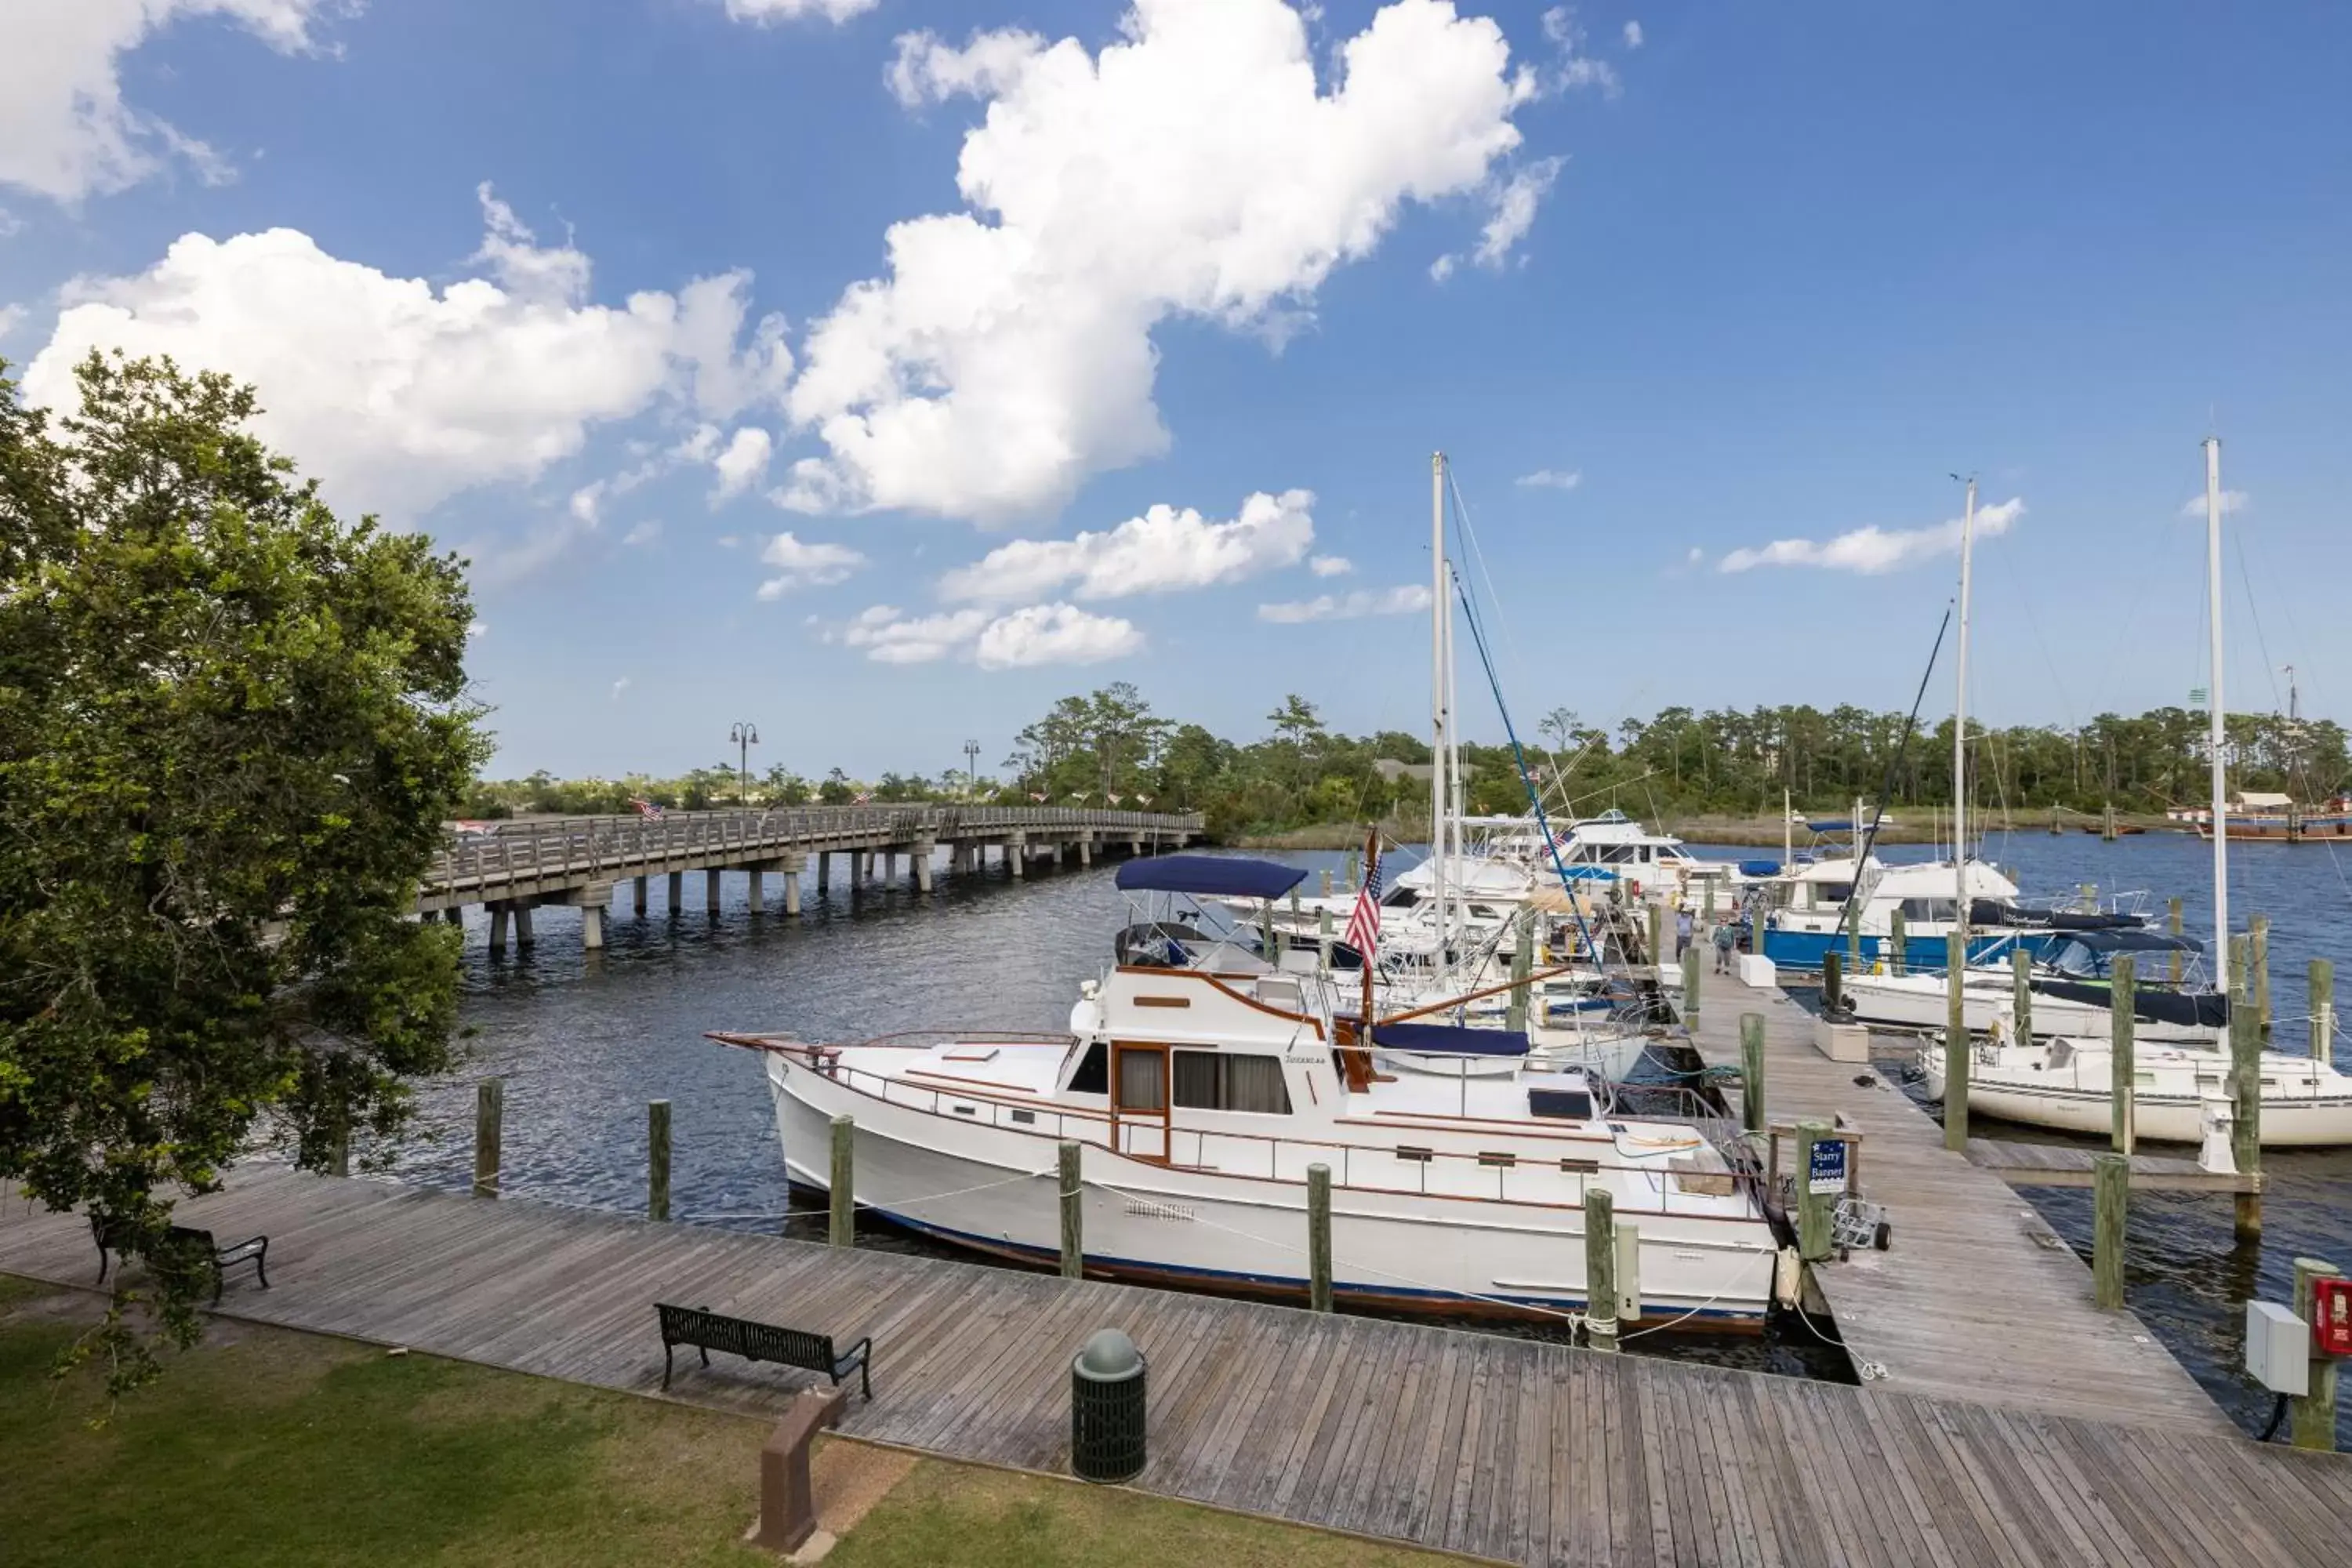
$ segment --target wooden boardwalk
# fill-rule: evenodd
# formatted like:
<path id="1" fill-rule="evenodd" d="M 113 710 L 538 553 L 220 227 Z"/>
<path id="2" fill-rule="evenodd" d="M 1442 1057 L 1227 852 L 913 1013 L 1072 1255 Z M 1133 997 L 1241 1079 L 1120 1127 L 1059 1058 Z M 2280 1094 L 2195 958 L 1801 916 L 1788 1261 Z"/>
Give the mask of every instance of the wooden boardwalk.
<path id="1" fill-rule="evenodd" d="M 875 1401 L 850 1405 L 848 1434 L 949 1456 L 1045 1471 L 1066 1469 L 1068 1360 L 1093 1329 L 1124 1327 L 1150 1355 L 1151 1460 L 1137 1484 L 1150 1491 L 1514 1563 L 1576 1564 L 2135 1565 L 2222 1568 L 2340 1561 L 2343 1520 L 2352 1513 L 2352 1461 L 2213 1436 L 2214 1419 L 2122 1427 L 2059 1412 L 2060 1399 L 1942 1401 L 1496 1336 L 1264 1306 L 543 1206 L 263 1169 L 238 1173 L 226 1191 L 184 1205 L 184 1219 L 226 1235 L 269 1234 L 273 1289 L 235 1283 L 224 1307 L 234 1315 L 652 1394 L 663 1367 L 651 1303 L 663 1299 L 876 1340 Z M 97 1262 L 85 1224 L 0 1204 L 0 1270 L 87 1284 Z M 773 1412 L 806 1377 L 721 1356 L 709 1371 L 682 1358 L 672 1397 L 748 1413 Z M 1972 1395 L 2022 1372 L 1987 1329 Z M 1934 1263 L 1924 1217 L 1905 1225 L 1891 1262 Z M 1880 1155 L 1891 1186 L 1908 1156 Z"/>
<path id="2" fill-rule="evenodd" d="M 2034 1143 L 1970 1137 L 1966 1152 L 1970 1163 L 1999 1174 L 2014 1186 L 2091 1187 L 2094 1184 L 2095 1155 L 2104 1152 L 2084 1146 Z M 2213 1173 L 2201 1168 L 2194 1160 L 2134 1153 L 2129 1159 L 2129 1184 L 2133 1189 L 2225 1194 L 2265 1190 L 2263 1173 Z"/>
<path id="3" fill-rule="evenodd" d="M 1851 1357 L 1884 1369 L 1868 1388 L 2048 1414 L 2068 1414 L 2210 1436 L 2236 1430 L 2155 1337 L 2129 1311 L 2102 1311 L 2094 1305 L 2091 1271 L 2000 1176 L 1944 1148 L 1942 1126 L 1867 1064 L 1831 1061 L 1812 1047 L 1813 1016 L 1779 990 L 1755 991 L 1703 965 L 1700 1019 L 1690 1040 L 1709 1065 L 1740 1063 L 1739 1016 L 1753 1011 L 1766 1019 L 1766 1102 L 1773 1121 L 1842 1116 L 1863 1132 L 1859 1174 L 1864 1197 L 1890 1205 L 1894 1247 L 1821 1266 L 1814 1274 Z"/>

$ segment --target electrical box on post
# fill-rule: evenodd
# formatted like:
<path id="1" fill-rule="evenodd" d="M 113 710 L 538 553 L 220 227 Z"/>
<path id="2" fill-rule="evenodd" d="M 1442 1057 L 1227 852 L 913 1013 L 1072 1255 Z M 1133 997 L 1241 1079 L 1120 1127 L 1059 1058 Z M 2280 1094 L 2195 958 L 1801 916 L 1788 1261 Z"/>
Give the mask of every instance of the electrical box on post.
<path id="1" fill-rule="evenodd" d="M 2287 1308 L 2273 1302 L 2248 1301 L 2246 1322 L 2246 1368 L 2255 1380 L 2274 1393 L 2300 1396 L 2308 1394 L 2311 1331 Z"/>
<path id="2" fill-rule="evenodd" d="M 2333 1357 L 2352 1356 L 2352 1279 L 2323 1277 L 2313 1279 L 2312 1347 L 2315 1353 Z"/>

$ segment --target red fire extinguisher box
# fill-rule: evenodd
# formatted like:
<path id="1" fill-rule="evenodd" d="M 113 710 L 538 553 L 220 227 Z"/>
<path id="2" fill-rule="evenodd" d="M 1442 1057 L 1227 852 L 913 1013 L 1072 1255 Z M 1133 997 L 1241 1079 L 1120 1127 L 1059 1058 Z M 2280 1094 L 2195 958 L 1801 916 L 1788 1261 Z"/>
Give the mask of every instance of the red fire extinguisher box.
<path id="1" fill-rule="evenodd" d="M 2322 1278 L 2313 1280 L 2312 1328 L 2315 1352 L 2330 1356 L 2352 1356 L 2352 1278 Z"/>

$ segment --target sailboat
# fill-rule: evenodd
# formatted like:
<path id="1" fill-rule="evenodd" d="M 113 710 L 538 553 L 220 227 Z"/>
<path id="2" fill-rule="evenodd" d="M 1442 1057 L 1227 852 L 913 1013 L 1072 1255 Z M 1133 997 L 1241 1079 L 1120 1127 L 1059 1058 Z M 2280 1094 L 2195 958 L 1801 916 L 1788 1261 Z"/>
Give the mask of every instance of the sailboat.
<path id="1" fill-rule="evenodd" d="M 1970 1109 L 2028 1124 L 2095 1134 L 2110 1131 L 2113 1116 L 2112 1035 L 2021 1041 L 2013 1027 L 1973 1047 L 1968 1073 Z M 2153 1142 L 2200 1142 L 2205 1103 L 2224 1097 L 2233 1063 L 2224 1037 L 2212 1037 L 2205 1044 L 2135 1046 L 2133 1109 L 2135 1135 Z M 2352 1080 L 2328 1060 L 2265 1050 L 2259 1069 L 2261 1141 L 2264 1146 L 2331 1146 L 2352 1143 Z M 2212 805 L 2218 820 L 2227 804 L 2219 440 L 2209 437 L 2205 443 L 2210 647 L 2209 741 Z M 2225 997 L 2230 990 L 2227 833 L 2211 837 L 2216 939 L 2213 952 L 2215 986 Z M 1947 1083 L 1943 1044 L 1933 1044 L 1923 1054 L 1927 1092 L 1940 1100 Z"/>

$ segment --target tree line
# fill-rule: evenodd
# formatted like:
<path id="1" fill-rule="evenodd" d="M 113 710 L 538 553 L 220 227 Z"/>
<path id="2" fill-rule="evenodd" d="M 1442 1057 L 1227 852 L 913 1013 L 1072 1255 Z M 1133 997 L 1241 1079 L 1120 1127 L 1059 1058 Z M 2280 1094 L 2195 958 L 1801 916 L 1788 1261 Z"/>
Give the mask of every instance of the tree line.
<path id="1" fill-rule="evenodd" d="M 1293 693 L 1266 716 L 1267 733 L 1243 742 L 1157 713 L 1134 684 L 1120 682 L 1064 699 L 1020 731 L 996 773 L 970 778 L 961 771 L 856 780 L 838 768 L 813 780 L 781 763 L 746 778 L 724 762 L 672 778 L 564 781 L 546 775 L 478 785 L 467 802 L 472 816 L 625 812 L 636 800 L 677 808 L 979 799 L 1000 804 L 1090 804 L 1203 813 L 1210 834 L 1227 839 L 1324 824 L 1427 821 L 1429 742 L 1400 730 L 1355 736 L 1331 730 L 1307 699 Z M 1664 823 L 1693 815 L 1778 816 L 1785 799 L 1803 810 L 1841 812 L 1860 797 L 1896 809 L 1948 806 L 1952 795 L 1952 721 L 1907 728 L 1902 713 L 1789 705 L 1702 711 L 1679 706 L 1602 730 L 1564 707 L 1544 714 L 1517 756 L 1507 745 L 1465 744 L 1466 803 L 1475 813 L 1518 813 L 1528 806 L 1521 758 L 1551 811 L 1590 815 L 1613 807 Z M 2170 706 L 2132 717 L 2104 713 L 2079 728 L 1969 726 L 1972 809 L 2147 813 L 2201 802 L 2207 794 L 2207 716 Z M 2231 714 L 2226 726 L 2232 786 L 2325 800 L 2352 778 L 2345 730 L 2331 721 Z"/>

